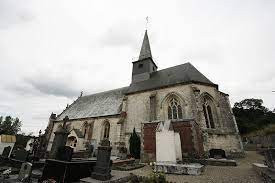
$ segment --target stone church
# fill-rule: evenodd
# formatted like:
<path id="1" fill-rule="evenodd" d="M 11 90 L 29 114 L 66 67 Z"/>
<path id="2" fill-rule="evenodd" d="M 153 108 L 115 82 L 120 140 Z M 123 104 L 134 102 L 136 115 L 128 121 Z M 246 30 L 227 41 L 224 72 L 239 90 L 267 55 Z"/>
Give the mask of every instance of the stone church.
<path id="1" fill-rule="evenodd" d="M 115 156 L 121 147 L 125 147 L 129 150 L 129 139 L 134 127 L 141 139 L 141 157 L 145 160 L 155 160 L 156 145 L 155 133 L 158 123 L 168 120 L 171 120 L 174 131 L 179 132 L 180 136 L 183 156 L 208 156 L 211 149 L 216 149 L 223 150 L 227 156 L 236 156 L 241 154 L 243 150 L 241 141 L 235 119 L 231 109 L 228 94 L 219 91 L 218 85 L 212 82 L 201 73 L 189 62 L 179 65 L 161 70 L 159 70 L 152 56 L 148 36 L 146 30 L 138 60 L 133 62 L 132 75 L 132 80 L 129 86 L 94 94 L 79 97 L 59 115 L 51 114 L 47 128 L 48 140 L 47 150 L 50 151 L 54 137 L 54 132 L 62 123 L 63 117 L 68 116 L 67 128 L 72 132 L 68 135 L 67 145 L 73 147 L 75 153 L 86 152 L 88 144 L 98 145 L 101 140 L 105 138 L 109 139 L 113 148 L 112 152 Z"/>

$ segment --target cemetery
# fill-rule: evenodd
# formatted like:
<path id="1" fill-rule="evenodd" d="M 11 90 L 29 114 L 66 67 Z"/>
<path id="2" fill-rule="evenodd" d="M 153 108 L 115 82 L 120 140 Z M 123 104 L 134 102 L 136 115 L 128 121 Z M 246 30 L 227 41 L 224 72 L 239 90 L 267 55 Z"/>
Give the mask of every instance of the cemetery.
<path id="1" fill-rule="evenodd" d="M 238 159 L 228 159 L 223 151 L 219 150 L 214 150 L 210 152 L 209 158 L 183 158 L 182 153 L 180 134 L 174 130 L 171 120 L 158 123 L 155 133 L 156 145 L 156 162 L 142 163 L 139 159 L 123 157 L 113 157 L 111 154 L 112 148 L 108 139 L 103 139 L 97 149 L 97 157 L 89 155 L 88 158 L 73 158 L 73 149 L 66 145 L 70 131 L 66 128 L 66 124 L 69 119 L 66 116 L 63 120 L 63 125 L 58 128 L 55 132 L 55 138 L 48 158 L 39 157 L 39 138 L 33 142 L 34 145 L 30 152 L 23 149 L 18 149 L 12 155 L 10 146 L 5 147 L 2 152 L 0 166 L 1 182 L 45 182 L 49 181 L 56 182 L 64 182 L 68 183 L 79 182 L 83 183 L 98 182 L 153 182 L 157 181 L 162 182 L 179 182 L 197 177 L 197 180 L 201 179 L 209 173 L 207 169 L 216 167 L 216 169 L 229 167 L 239 167 Z M 275 149 L 270 148 L 264 152 L 265 160 L 263 163 L 251 163 L 251 170 L 253 168 L 264 181 L 269 182 L 274 182 L 275 178 Z M 91 150 L 90 154 L 95 154 Z M 178 177 L 170 179 L 174 176 Z"/>

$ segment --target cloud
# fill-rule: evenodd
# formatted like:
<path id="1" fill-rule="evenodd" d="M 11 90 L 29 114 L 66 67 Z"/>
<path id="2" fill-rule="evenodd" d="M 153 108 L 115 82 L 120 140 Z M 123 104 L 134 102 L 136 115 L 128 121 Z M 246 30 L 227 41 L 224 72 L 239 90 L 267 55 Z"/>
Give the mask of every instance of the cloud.
<path id="1" fill-rule="evenodd" d="M 2 0 L 4 1 L 0 1 L 0 29 L 6 29 L 14 25 L 24 23 L 31 21 L 35 18 L 31 11 L 32 10 L 28 7 L 28 3 L 24 3 L 19 1 L 9 0 L 11 1 Z"/>
<path id="2" fill-rule="evenodd" d="M 51 1 L 44 1 L 28 0 L 28 2 L 15 0 L 0 0 L 0 99 L 1 103 L 0 114 L 10 115 L 20 118 L 23 122 L 22 130 L 26 132 L 37 131 L 46 127 L 50 112 L 59 113 L 79 95 L 83 89 L 85 95 L 129 85 L 131 80 L 132 60 L 138 56 L 143 37 L 145 26 L 145 17 L 149 16 L 148 32 L 153 56 L 159 68 L 162 69 L 187 62 L 190 62 L 207 77 L 219 85 L 220 90 L 229 94 L 232 103 L 245 98 L 255 97 L 262 98 L 267 107 L 274 108 L 275 94 L 271 93 L 275 85 L 274 72 L 275 62 L 275 26 L 273 22 L 275 15 L 275 1 L 261 1 L 256 0 L 244 1 L 233 0 L 228 2 L 216 0 L 210 2 L 201 0 L 195 1 L 180 1 L 176 0 L 155 2 L 141 1 L 82 1 L 78 2 L 65 0 Z"/>
<path id="3" fill-rule="evenodd" d="M 45 76 L 40 75 L 29 78 L 25 78 L 24 81 L 29 84 L 34 88 L 42 93 L 49 95 L 57 96 L 62 96 L 70 98 L 72 98 L 76 96 L 80 93 L 79 89 L 73 88 L 75 87 L 71 84 L 70 83 L 71 79 L 69 78 L 62 78 L 64 79 L 57 78 L 53 78 Z"/>
<path id="4" fill-rule="evenodd" d="M 115 23 L 117 24 L 112 24 L 103 34 L 99 39 L 99 44 L 102 46 L 118 47 L 122 46 L 126 46 L 132 48 L 136 48 L 134 47 L 136 44 L 137 40 L 135 40 L 135 30 L 133 23 L 130 21 L 122 20 L 122 21 Z"/>

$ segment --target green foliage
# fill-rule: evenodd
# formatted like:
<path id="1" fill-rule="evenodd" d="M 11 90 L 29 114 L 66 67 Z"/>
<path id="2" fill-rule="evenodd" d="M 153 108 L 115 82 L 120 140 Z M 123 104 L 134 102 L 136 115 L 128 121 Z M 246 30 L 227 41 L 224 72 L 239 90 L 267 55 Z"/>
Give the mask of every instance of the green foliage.
<path id="1" fill-rule="evenodd" d="M 151 173 L 149 177 L 149 182 L 147 183 L 166 183 L 166 178 L 164 173 Z"/>
<path id="2" fill-rule="evenodd" d="M 235 115 L 239 130 L 241 134 L 246 134 L 262 129 L 268 125 L 273 124 L 275 124 L 275 114 L 272 112 L 267 108 L 262 105 L 264 100 L 251 98 L 252 99 L 246 99 L 241 101 L 234 104 L 233 111 L 234 115 Z"/>
<path id="3" fill-rule="evenodd" d="M 129 140 L 130 148 L 129 146 L 130 151 L 130 154 L 136 159 L 140 159 L 140 139 L 134 128 Z"/>
<path id="4" fill-rule="evenodd" d="M 163 173 L 156 172 L 156 173 L 154 172 L 150 174 L 149 177 L 138 177 L 134 175 L 131 178 L 130 182 L 133 183 L 167 183 L 165 174 Z"/>
<path id="5" fill-rule="evenodd" d="M 0 119 L 0 134 L 15 135 L 21 130 L 22 123 L 21 122 L 18 117 L 14 118 L 10 117 L 12 116 L 6 116 L 5 118 L 1 116 Z"/>

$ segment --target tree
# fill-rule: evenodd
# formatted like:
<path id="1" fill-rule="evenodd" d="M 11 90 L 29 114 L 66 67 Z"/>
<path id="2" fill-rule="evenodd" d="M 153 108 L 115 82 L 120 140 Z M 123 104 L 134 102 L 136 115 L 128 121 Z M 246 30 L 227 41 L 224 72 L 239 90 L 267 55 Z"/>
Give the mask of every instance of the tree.
<path id="1" fill-rule="evenodd" d="M 22 123 L 21 122 L 18 117 L 14 118 L 10 117 L 12 116 L 6 116 L 4 120 L 3 121 L 3 116 L 1 116 L 0 119 L 0 134 L 15 135 L 21 130 Z"/>
<path id="2" fill-rule="evenodd" d="M 129 146 L 130 151 L 130 154 L 136 159 L 140 159 L 140 139 L 134 128 L 129 140 L 130 148 Z"/>
<path id="3" fill-rule="evenodd" d="M 250 99 L 245 99 L 240 102 L 236 102 L 234 105 L 233 110 L 234 115 L 235 115 L 239 130 L 241 134 L 245 134 L 262 129 L 266 126 L 270 124 L 275 123 L 275 114 L 273 113 L 267 108 L 262 105 L 264 100 L 260 99 L 256 99 L 252 98 Z"/>

